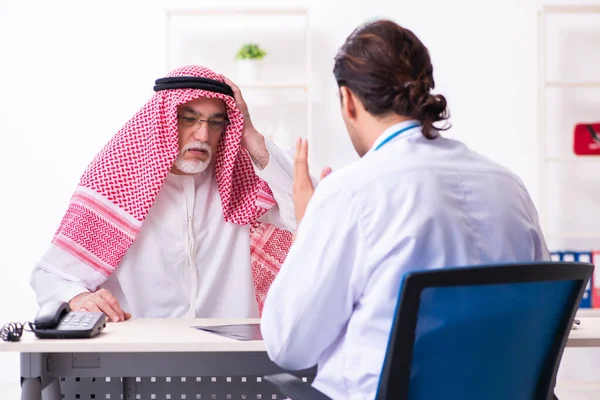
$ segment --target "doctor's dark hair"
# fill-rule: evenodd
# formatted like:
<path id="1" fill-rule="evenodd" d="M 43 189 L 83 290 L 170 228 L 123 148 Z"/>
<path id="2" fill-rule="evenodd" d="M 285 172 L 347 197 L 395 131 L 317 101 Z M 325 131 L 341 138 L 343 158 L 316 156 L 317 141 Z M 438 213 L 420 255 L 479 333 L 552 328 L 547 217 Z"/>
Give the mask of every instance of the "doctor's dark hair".
<path id="1" fill-rule="evenodd" d="M 428 50 L 413 32 L 387 20 L 380 20 L 362 25 L 352 32 L 336 56 L 333 72 L 339 87 L 346 86 L 360 99 L 367 112 L 375 116 L 382 116 L 392 112 L 421 121 L 423 134 L 428 140 L 437 137 L 435 130 L 446 130 L 450 127 L 433 127 L 434 123 L 448 119 L 447 101 L 443 95 L 430 93 L 435 86 L 432 66 Z"/>

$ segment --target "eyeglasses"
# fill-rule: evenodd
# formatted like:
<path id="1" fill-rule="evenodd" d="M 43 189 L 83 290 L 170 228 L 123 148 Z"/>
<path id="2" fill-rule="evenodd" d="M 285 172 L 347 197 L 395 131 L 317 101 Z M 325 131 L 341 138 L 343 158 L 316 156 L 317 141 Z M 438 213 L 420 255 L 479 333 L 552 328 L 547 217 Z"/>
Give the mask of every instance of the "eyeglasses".
<path id="1" fill-rule="evenodd" d="M 208 128 L 213 131 L 218 132 L 223 132 L 230 123 L 228 120 L 224 120 L 220 118 L 218 119 L 212 119 L 204 120 L 199 117 L 186 116 L 177 114 L 177 117 L 180 122 L 182 126 L 189 128 L 193 127 L 197 123 L 199 123 L 201 128 L 204 122 L 208 122 Z"/>

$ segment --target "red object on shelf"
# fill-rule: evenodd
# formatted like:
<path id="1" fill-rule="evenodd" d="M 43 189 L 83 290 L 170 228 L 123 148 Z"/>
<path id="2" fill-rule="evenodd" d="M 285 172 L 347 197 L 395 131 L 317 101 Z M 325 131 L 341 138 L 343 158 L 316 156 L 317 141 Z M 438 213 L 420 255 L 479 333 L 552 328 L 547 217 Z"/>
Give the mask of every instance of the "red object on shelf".
<path id="1" fill-rule="evenodd" d="M 600 123 L 583 123 L 575 125 L 574 136 L 574 153 L 578 155 L 600 155 Z"/>
<path id="2" fill-rule="evenodd" d="M 592 289 L 591 287 L 592 307 L 595 308 L 600 308 L 600 251 L 593 251 L 593 258 L 594 270 L 592 278 Z"/>

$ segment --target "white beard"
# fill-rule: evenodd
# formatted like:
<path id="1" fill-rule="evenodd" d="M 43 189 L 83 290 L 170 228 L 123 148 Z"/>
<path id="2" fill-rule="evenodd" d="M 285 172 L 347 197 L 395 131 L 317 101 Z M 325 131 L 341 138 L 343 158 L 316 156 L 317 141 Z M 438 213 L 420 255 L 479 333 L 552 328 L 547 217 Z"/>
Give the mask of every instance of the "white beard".
<path id="1" fill-rule="evenodd" d="M 208 143 L 201 142 L 195 141 L 184 146 L 184 148 L 180 152 L 175 161 L 175 167 L 180 171 L 186 174 L 197 174 L 202 172 L 206 170 L 210 164 L 212 158 L 211 149 Z M 184 153 L 190 149 L 200 149 L 208 151 L 208 159 L 204 161 L 198 160 L 185 160 L 183 157 Z"/>

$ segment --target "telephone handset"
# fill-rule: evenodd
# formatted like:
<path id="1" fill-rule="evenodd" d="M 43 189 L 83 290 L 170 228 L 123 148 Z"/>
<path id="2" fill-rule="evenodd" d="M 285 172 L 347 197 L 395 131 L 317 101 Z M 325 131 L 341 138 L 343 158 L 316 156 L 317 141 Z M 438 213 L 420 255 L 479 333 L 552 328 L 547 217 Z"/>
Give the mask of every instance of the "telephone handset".
<path id="1" fill-rule="evenodd" d="M 39 338 L 89 338 L 97 335 L 106 327 L 106 318 L 104 313 L 96 312 L 71 312 L 67 302 L 56 302 L 54 301 L 43 304 L 38 312 L 33 325 L 33 332 Z"/>

